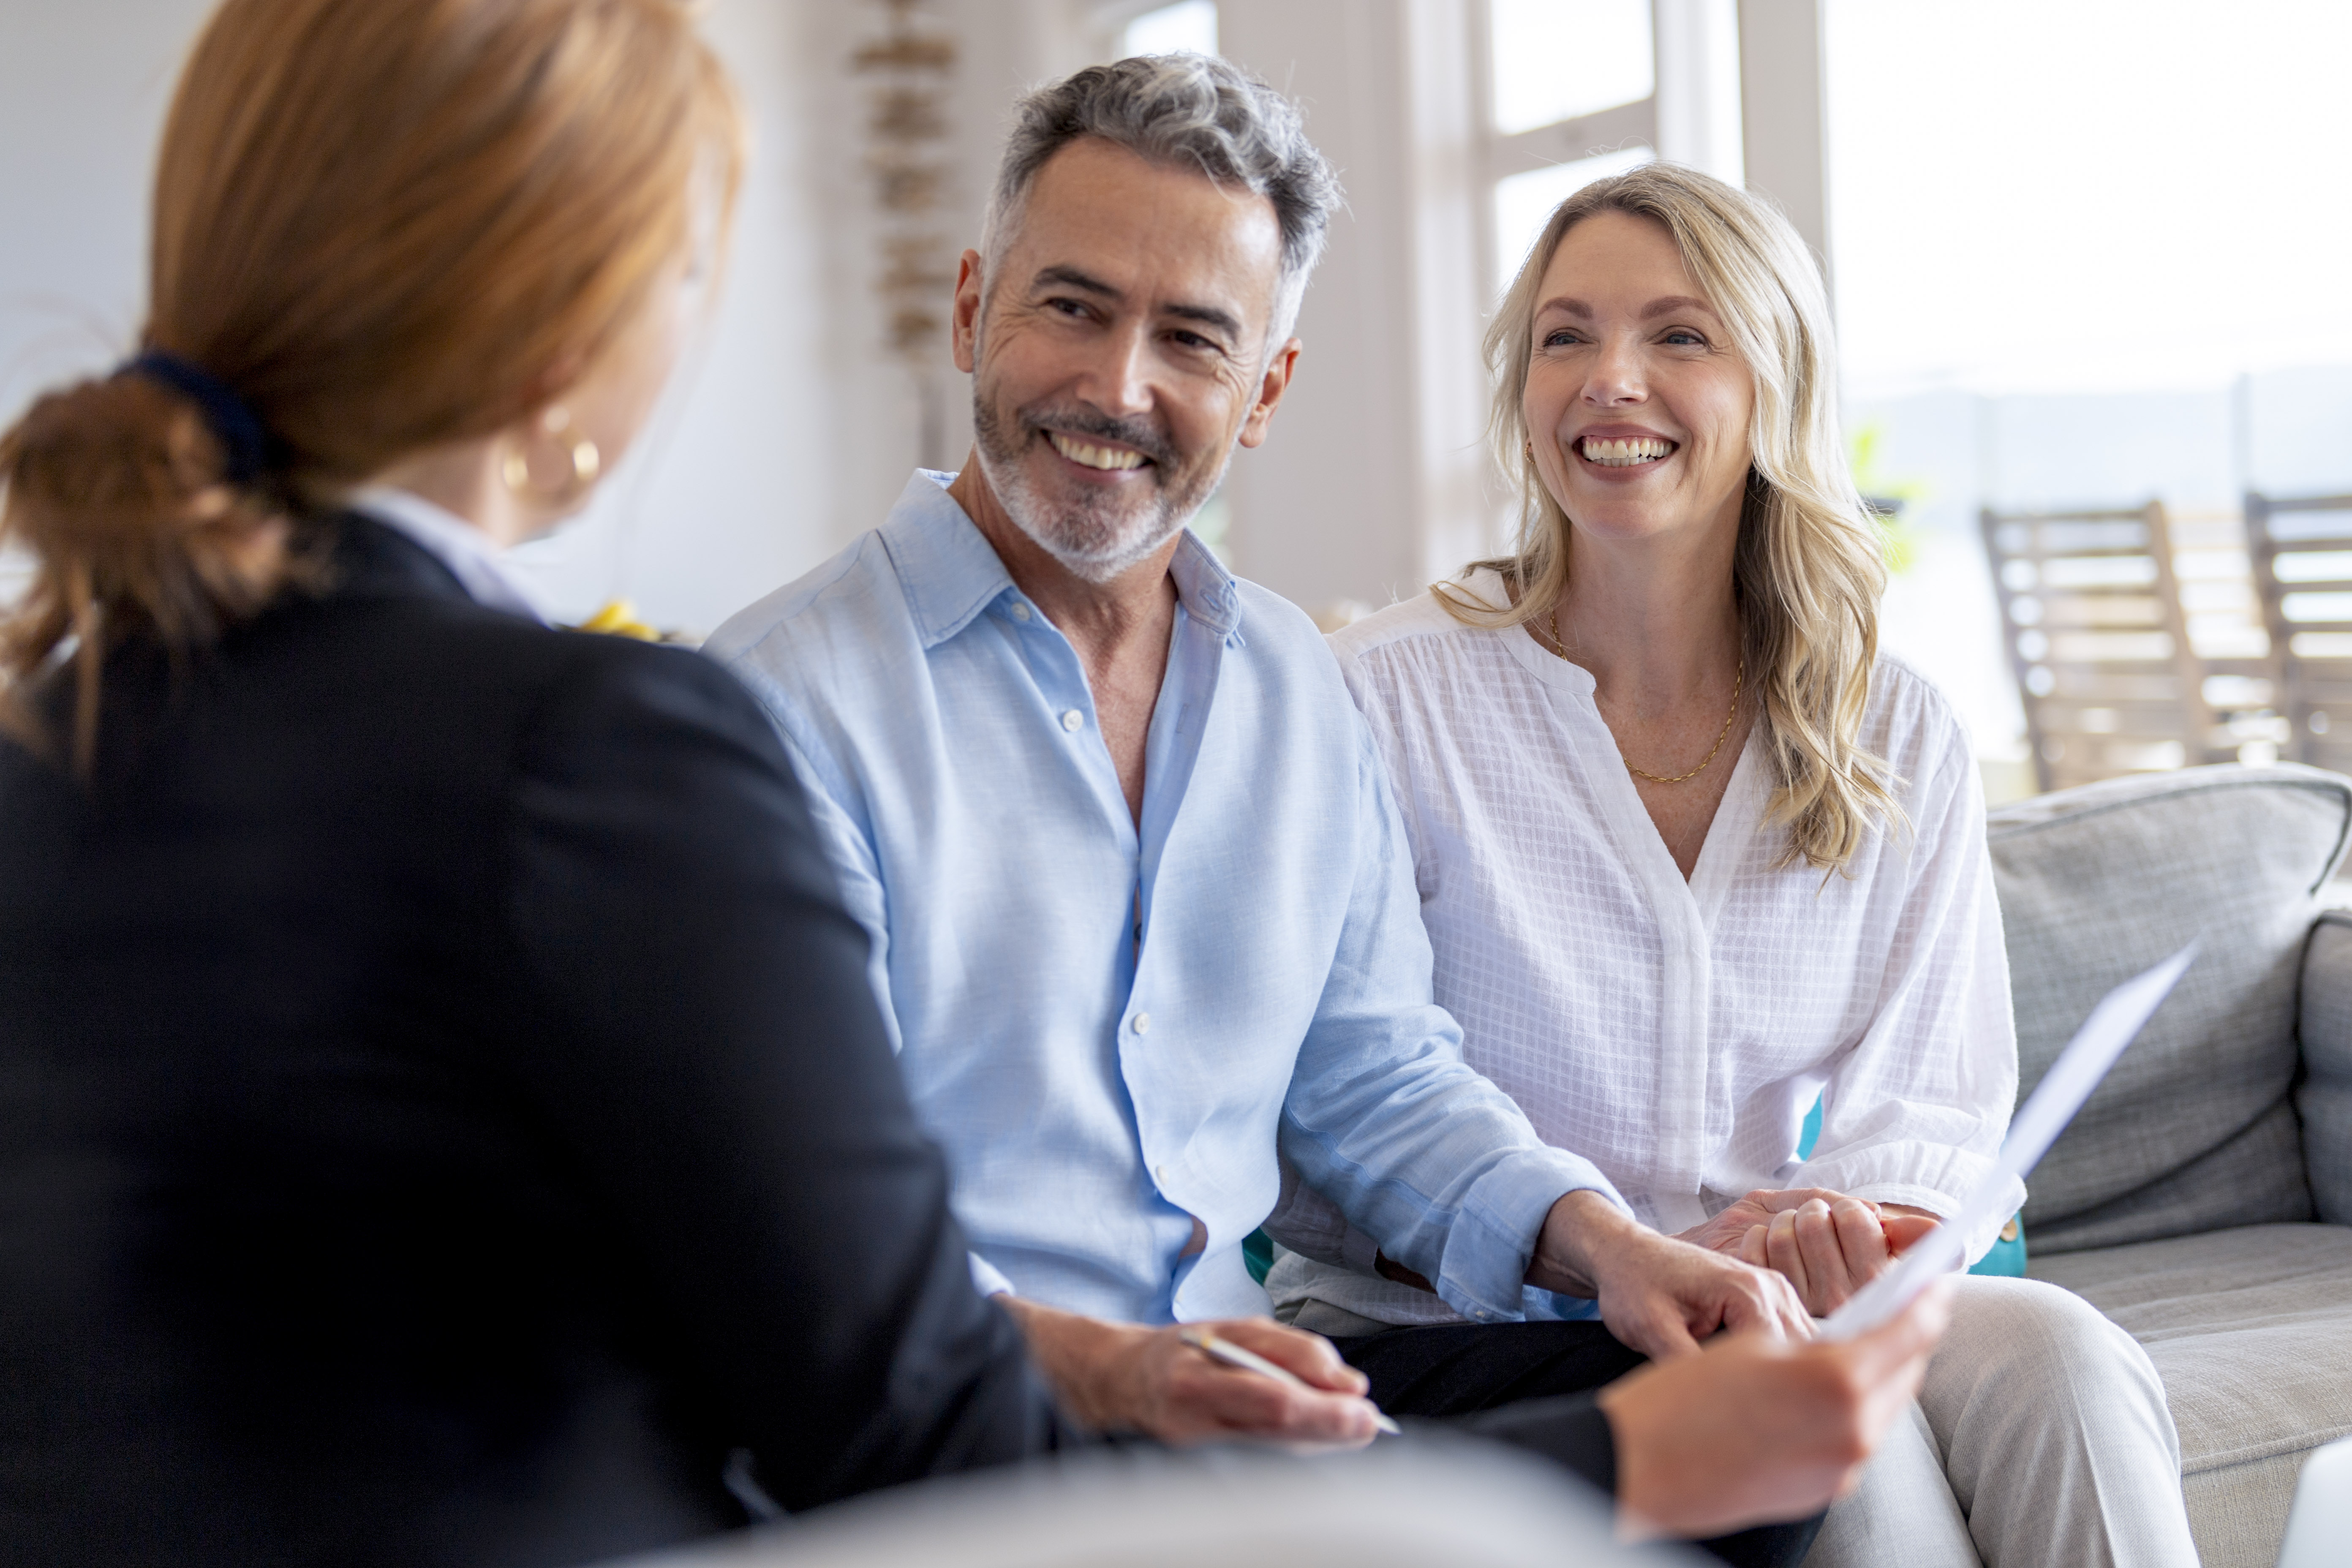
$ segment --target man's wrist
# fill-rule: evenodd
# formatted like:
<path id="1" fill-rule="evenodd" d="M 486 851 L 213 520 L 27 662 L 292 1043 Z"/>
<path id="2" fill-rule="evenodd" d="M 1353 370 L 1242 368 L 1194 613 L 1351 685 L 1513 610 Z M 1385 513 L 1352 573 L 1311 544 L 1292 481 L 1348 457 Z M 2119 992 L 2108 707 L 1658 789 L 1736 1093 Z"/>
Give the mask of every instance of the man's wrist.
<path id="1" fill-rule="evenodd" d="M 1560 1196 L 1547 1214 L 1527 1276 L 1528 1283 L 1559 1293 L 1591 1299 L 1598 1296 L 1602 1257 L 1634 1235 L 1648 1233 L 1604 1194 L 1593 1189 L 1580 1189 Z"/>
<path id="2" fill-rule="evenodd" d="M 1149 1331 L 1059 1310 L 1008 1293 L 991 1298 L 1008 1311 L 1024 1335 L 1033 1363 L 1048 1382 L 1066 1415 L 1089 1431 L 1107 1432 L 1126 1429 L 1131 1411 L 1116 1384 L 1124 1339 Z"/>

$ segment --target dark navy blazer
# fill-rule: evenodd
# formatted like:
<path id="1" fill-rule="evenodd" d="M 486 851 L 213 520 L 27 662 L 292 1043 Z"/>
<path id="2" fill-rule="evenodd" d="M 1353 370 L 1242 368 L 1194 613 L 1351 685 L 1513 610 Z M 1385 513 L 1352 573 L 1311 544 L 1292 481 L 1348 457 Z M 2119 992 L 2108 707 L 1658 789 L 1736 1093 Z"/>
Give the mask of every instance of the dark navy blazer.
<path id="1" fill-rule="evenodd" d="M 287 597 L 183 668 L 135 643 L 110 658 L 96 773 L 88 782 L 0 742 L 0 1561 L 107 1563 L 535 1564 L 581 1562 L 711 1532 L 744 1518 L 721 1473 L 739 1448 L 786 1508 L 1035 1452 L 1063 1439 L 1008 1320 L 972 1293 L 941 1161 L 911 1116 L 866 978 L 866 938 L 845 911 L 768 721 L 726 672 L 692 653 L 547 629 L 473 604 L 433 557 L 379 523 L 335 520 L 331 588 Z"/>

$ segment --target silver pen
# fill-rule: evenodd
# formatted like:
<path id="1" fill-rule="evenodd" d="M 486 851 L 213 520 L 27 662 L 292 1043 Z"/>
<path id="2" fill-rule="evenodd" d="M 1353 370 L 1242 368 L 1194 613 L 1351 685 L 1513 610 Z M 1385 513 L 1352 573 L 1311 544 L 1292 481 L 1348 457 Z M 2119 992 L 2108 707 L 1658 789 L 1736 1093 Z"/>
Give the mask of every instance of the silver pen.
<path id="1" fill-rule="evenodd" d="M 1180 1340 L 1224 1364 L 1248 1371 L 1309 1392 L 1325 1393 L 1329 1391 L 1317 1389 L 1281 1365 L 1220 1337 L 1205 1327 L 1188 1325 L 1179 1329 Z M 1390 1435 L 1401 1435 L 1399 1424 L 1374 1406 L 1377 1429 Z"/>

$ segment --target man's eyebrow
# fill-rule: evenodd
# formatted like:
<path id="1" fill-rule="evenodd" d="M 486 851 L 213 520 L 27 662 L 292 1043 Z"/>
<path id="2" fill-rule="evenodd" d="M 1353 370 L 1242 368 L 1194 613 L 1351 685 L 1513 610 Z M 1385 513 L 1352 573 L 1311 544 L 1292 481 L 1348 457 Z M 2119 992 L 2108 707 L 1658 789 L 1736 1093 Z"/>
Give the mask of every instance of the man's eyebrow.
<path id="1" fill-rule="evenodd" d="M 1180 319 L 1194 321 L 1214 328 L 1229 339 L 1239 339 L 1243 331 L 1241 322 L 1229 312 L 1214 307 L 1171 303 L 1160 306 L 1161 313 Z"/>
<path id="2" fill-rule="evenodd" d="M 1042 268 L 1033 279 L 1033 289 L 1055 285 L 1069 287 L 1115 300 L 1124 298 L 1119 289 L 1075 268 L 1056 265 Z"/>
<path id="3" fill-rule="evenodd" d="M 1058 265 L 1044 268 L 1033 278 L 1033 289 L 1058 286 L 1071 288 L 1116 302 L 1124 301 L 1124 291 L 1074 267 Z M 1242 322 L 1229 311 L 1213 306 L 1167 302 L 1159 307 L 1160 313 L 1213 327 L 1231 339 L 1238 339 L 1243 333 Z"/>

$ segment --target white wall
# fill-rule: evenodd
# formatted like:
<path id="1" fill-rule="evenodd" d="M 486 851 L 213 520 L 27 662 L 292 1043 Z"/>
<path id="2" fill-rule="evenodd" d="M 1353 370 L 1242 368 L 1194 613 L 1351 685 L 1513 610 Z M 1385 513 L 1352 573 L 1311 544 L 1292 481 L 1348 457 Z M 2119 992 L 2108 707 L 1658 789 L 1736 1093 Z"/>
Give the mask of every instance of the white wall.
<path id="1" fill-rule="evenodd" d="M 211 0 L 77 0 L 72 4 L 0 0 L 0 417 L 11 417 L 43 384 L 110 363 L 134 338 L 144 297 L 147 187 L 156 136 L 183 51 Z"/>
<path id="2" fill-rule="evenodd" d="M 1297 376 L 1263 448 L 1236 456 L 1226 487 L 1234 515 L 1229 546 L 1237 570 L 1319 613 L 1341 599 L 1384 605 L 1496 546 L 1497 509 L 1480 443 L 1486 385 L 1475 348 L 1489 300 L 1479 259 L 1486 200 L 1467 52 L 1472 39 L 1465 0 L 1287 0 L 1281 5 L 1226 5 L 1220 12 L 1221 52 L 1296 98 L 1307 110 L 1308 134 L 1337 168 L 1347 193 L 1297 326 L 1303 348 Z"/>

